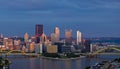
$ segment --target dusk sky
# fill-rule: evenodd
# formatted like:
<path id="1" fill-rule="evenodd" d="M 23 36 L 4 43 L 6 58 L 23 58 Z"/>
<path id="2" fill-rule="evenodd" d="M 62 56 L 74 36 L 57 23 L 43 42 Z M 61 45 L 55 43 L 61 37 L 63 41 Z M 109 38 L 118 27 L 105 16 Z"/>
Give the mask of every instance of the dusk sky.
<path id="1" fill-rule="evenodd" d="M 4 34 L 6 36 L 15 36 L 13 35 L 23 36 L 27 31 L 30 35 L 34 35 L 35 33 L 35 24 L 43 24 L 44 26 L 44 31 L 47 36 L 50 36 L 50 32 L 51 34 L 54 30 L 54 29 L 56 26 L 60 28 L 61 32 L 61 36 L 64 37 L 64 30 L 67 29 L 71 29 L 73 30 L 73 34 L 74 38 L 76 35 L 76 31 L 79 30 L 82 32 L 84 37 L 120 37 L 120 0 L 0 0 L 0 33 Z"/>

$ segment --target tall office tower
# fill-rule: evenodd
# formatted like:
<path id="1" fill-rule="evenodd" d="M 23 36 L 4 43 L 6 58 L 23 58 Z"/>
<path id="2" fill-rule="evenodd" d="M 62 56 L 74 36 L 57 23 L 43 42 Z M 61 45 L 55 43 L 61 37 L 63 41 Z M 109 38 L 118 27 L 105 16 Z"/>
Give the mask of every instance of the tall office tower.
<path id="1" fill-rule="evenodd" d="M 79 31 L 77 31 L 77 44 L 78 46 L 81 42 L 82 44 L 82 33 Z"/>
<path id="2" fill-rule="evenodd" d="M 0 34 L 0 38 L 3 38 L 3 34 Z"/>
<path id="3" fill-rule="evenodd" d="M 28 32 L 27 34 L 26 32 L 24 36 L 24 41 L 27 42 L 28 42 L 29 36 Z"/>
<path id="4" fill-rule="evenodd" d="M 35 33 L 36 37 L 40 37 L 43 33 L 43 26 L 44 25 L 36 24 Z"/>
<path id="5" fill-rule="evenodd" d="M 40 54 L 44 53 L 43 52 L 43 46 L 41 42 L 40 44 L 40 48 L 39 46 L 40 50 Z"/>
<path id="6" fill-rule="evenodd" d="M 65 41 L 67 45 L 71 45 L 72 43 L 72 30 L 65 30 Z"/>
<path id="7" fill-rule="evenodd" d="M 90 52 L 90 48 L 91 42 L 90 40 L 85 40 L 84 44 L 85 48 L 85 52 Z"/>
<path id="8" fill-rule="evenodd" d="M 58 42 L 60 39 L 60 31 L 58 27 L 56 27 L 54 31 L 54 33 L 56 34 L 56 38 Z"/>
<path id="9" fill-rule="evenodd" d="M 36 28 L 35 32 L 36 38 L 36 43 L 39 43 L 40 41 L 40 37 L 43 33 L 43 25 L 37 24 L 36 23 L 36 27 L 35 30 Z"/>
<path id="10" fill-rule="evenodd" d="M 51 36 L 51 42 L 54 43 L 57 41 L 57 35 L 54 33 L 52 33 Z"/>
<path id="11" fill-rule="evenodd" d="M 40 39 L 41 42 L 43 43 L 47 41 L 47 36 L 43 33 Z"/>

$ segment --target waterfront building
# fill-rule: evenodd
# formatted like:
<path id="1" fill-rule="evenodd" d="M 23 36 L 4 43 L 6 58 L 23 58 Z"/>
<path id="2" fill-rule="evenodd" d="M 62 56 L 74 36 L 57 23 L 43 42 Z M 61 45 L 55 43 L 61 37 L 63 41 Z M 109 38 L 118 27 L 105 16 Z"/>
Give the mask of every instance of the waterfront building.
<path id="1" fill-rule="evenodd" d="M 40 50 L 40 54 L 44 53 L 43 52 L 43 45 L 44 44 L 40 43 L 40 48 L 39 46 Z"/>
<path id="2" fill-rule="evenodd" d="M 35 53 L 40 53 L 39 50 L 40 52 L 39 44 L 35 44 Z"/>
<path id="3" fill-rule="evenodd" d="M 8 39 L 8 45 L 6 47 L 7 50 L 13 50 L 13 39 Z"/>
<path id="4" fill-rule="evenodd" d="M 13 49 L 13 39 L 9 38 L 3 38 L 3 41 L 1 41 L 1 45 L 3 46 L 1 46 L 2 50 L 6 50 Z"/>
<path id="5" fill-rule="evenodd" d="M 31 45 L 30 46 L 29 49 L 30 47 L 29 51 L 31 52 L 34 52 L 35 50 L 35 43 L 33 42 L 29 44 Z"/>
<path id="6" fill-rule="evenodd" d="M 57 45 L 50 45 L 52 46 L 47 46 L 47 53 L 58 53 L 58 49 Z"/>
<path id="7" fill-rule="evenodd" d="M 43 52 L 43 48 L 42 43 L 39 43 L 35 44 L 35 53 L 37 53 L 42 54 Z"/>
<path id="8" fill-rule="evenodd" d="M 69 46 L 63 45 L 62 48 L 62 53 L 70 53 L 71 51 L 71 46 Z"/>
<path id="9" fill-rule="evenodd" d="M 23 45 L 22 47 L 22 51 L 25 52 L 26 52 L 26 46 Z"/>
<path id="10" fill-rule="evenodd" d="M 62 53 L 62 46 L 65 44 L 62 42 L 57 42 L 53 44 L 58 46 L 58 53 Z"/>
<path id="11" fill-rule="evenodd" d="M 14 40 L 14 50 L 20 50 L 20 45 L 21 41 L 19 40 Z"/>

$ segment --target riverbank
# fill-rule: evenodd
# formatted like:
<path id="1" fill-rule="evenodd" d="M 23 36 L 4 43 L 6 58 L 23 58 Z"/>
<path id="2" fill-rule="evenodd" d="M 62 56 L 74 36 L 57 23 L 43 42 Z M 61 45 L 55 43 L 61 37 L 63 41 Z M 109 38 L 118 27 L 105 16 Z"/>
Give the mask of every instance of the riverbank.
<path id="1" fill-rule="evenodd" d="M 39 57 L 43 59 L 56 60 L 78 60 L 82 58 L 85 58 L 85 56 L 82 56 L 74 58 L 55 58 L 49 57 L 41 56 Z"/>

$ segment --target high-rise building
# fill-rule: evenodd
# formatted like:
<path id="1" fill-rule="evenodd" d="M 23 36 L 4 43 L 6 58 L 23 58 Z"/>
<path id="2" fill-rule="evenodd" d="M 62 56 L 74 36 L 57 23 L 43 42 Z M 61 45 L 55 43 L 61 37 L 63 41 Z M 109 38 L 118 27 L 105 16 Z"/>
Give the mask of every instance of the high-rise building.
<path id="1" fill-rule="evenodd" d="M 40 54 L 44 53 L 43 52 L 43 46 L 41 42 L 40 44 L 40 48 L 39 46 L 40 50 Z"/>
<path id="2" fill-rule="evenodd" d="M 57 41 L 57 35 L 54 33 L 52 33 L 51 36 L 51 42 L 54 43 Z"/>
<path id="3" fill-rule="evenodd" d="M 85 48 L 85 52 L 90 52 L 91 41 L 89 40 L 85 40 L 84 44 Z"/>
<path id="4" fill-rule="evenodd" d="M 3 38 L 4 37 L 3 34 L 0 34 L 0 38 Z"/>
<path id="5" fill-rule="evenodd" d="M 47 36 L 43 33 L 40 39 L 41 42 L 43 43 L 47 41 Z"/>
<path id="6" fill-rule="evenodd" d="M 65 30 L 65 40 L 66 44 L 69 44 L 67 45 L 72 44 L 72 30 Z"/>
<path id="7" fill-rule="evenodd" d="M 40 43 L 40 37 L 43 33 L 43 25 L 37 24 L 36 25 L 35 31 L 36 39 L 36 43 Z"/>
<path id="8" fill-rule="evenodd" d="M 77 31 L 77 44 L 78 46 L 81 42 L 82 44 L 82 33 L 79 31 Z"/>
<path id="9" fill-rule="evenodd" d="M 54 31 L 54 33 L 56 34 L 56 38 L 58 42 L 60 39 L 60 31 L 58 27 L 56 27 Z"/>
<path id="10" fill-rule="evenodd" d="M 31 43 L 30 44 L 29 51 L 32 52 L 36 51 L 35 50 L 35 43 L 33 42 Z"/>
<path id="11" fill-rule="evenodd" d="M 43 33 L 43 25 L 39 24 L 36 24 L 35 33 L 36 37 L 40 37 Z"/>
<path id="12" fill-rule="evenodd" d="M 25 33 L 24 37 L 24 41 L 27 42 L 28 42 L 29 37 L 28 33 Z"/>

